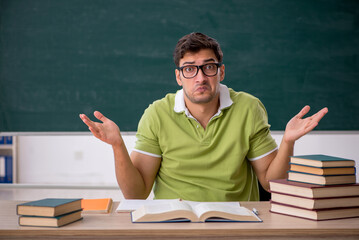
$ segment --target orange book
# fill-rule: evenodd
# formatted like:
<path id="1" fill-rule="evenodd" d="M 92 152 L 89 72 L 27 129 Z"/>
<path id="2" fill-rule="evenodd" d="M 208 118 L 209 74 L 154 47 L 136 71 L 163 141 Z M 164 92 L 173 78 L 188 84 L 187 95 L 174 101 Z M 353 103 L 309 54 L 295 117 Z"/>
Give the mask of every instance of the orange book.
<path id="1" fill-rule="evenodd" d="M 113 202 L 111 198 L 106 198 L 102 199 L 82 199 L 81 205 L 84 213 L 108 213 L 111 211 Z"/>

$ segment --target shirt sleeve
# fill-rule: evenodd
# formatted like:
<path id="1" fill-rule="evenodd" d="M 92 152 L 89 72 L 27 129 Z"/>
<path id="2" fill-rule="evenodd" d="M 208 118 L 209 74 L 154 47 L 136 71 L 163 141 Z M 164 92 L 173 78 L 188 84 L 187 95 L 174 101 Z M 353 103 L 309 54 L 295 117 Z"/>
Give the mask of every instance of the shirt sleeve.
<path id="1" fill-rule="evenodd" d="M 250 148 L 247 157 L 250 161 L 253 161 L 261 158 L 269 154 L 274 151 L 278 148 L 276 142 L 272 137 L 270 133 L 270 126 L 268 123 L 268 118 L 266 110 L 263 104 L 258 100 L 252 112 L 253 114 L 253 131 L 250 138 Z"/>
<path id="2" fill-rule="evenodd" d="M 152 156 L 161 157 L 162 153 L 159 145 L 158 136 L 158 128 L 159 130 L 158 121 L 155 120 L 157 116 L 154 105 L 151 104 L 145 111 L 140 120 L 138 125 L 138 129 L 136 135 L 136 141 L 135 145 L 134 150 Z"/>

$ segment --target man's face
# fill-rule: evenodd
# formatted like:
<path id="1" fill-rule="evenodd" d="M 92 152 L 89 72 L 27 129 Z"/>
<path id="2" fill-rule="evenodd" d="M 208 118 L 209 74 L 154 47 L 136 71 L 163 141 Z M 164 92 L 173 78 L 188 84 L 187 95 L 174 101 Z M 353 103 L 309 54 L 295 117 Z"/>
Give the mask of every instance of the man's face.
<path id="1" fill-rule="evenodd" d="M 209 77 L 205 75 L 201 69 L 199 69 L 197 75 L 192 78 L 185 78 L 180 70 L 176 69 L 175 73 L 177 82 L 182 87 L 185 94 L 185 98 L 193 103 L 201 104 L 210 102 L 217 99 L 219 92 L 219 84 L 224 78 L 224 65 L 218 68 L 218 73 L 214 76 Z M 180 61 L 179 64 L 180 67 L 194 65 L 200 66 L 209 63 L 218 63 L 217 59 L 212 49 L 203 49 L 195 53 L 191 52 L 187 52 Z M 185 71 L 185 69 L 182 70 Z"/>

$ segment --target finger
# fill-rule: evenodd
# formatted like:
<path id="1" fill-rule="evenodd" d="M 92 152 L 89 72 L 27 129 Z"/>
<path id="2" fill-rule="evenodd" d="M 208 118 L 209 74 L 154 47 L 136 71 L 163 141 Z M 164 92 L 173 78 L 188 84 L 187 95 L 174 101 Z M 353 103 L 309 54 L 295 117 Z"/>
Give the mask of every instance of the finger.
<path id="1" fill-rule="evenodd" d="M 103 122 L 107 121 L 109 119 L 107 118 L 103 115 L 103 114 L 98 111 L 95 111 L 94 114 L 95 117 L 99 120 Z"/>
<path id="2" fill-rule="evenodd" d="M 101 135 L 97 128 L 96 129 L 91 127 L 89 127 L 89 129 L 93 135 L 97 138 L 101 139 Z"/>
<path id="3" fill-rule="evenodd" d="M 296 116 L 296 117 L 301 118 L 302 118 L 309 112 L 310 108 L 310 106 L 306 105 L 306 106 L 302 108 L 302 109 Z"/>
<path id="4" fill-rule="evenodd" d="M 88 117 L 84 114 L 79 114 L 79 116 L 83 121 L 83 118 L 87 118 Z"/>
<path id="5" fill-rule="evenodd" d="M 87 125 L 86 122 L 90 122 L 91 120 L 84 114 L 79 114 L 80 119 Z"/>
<path id="6" fill-rule="evenodd" d="M 89 127 L 95 128 L 95 123 L 88 118 L 85 114 L 80 114 L 80 117 L 83 122 Z"/>
<path id="7" fill-rule="evenodd" d="M 312 119 L 317 122 L 319 122 L 328 112 L 328 108 L 326 107 L 322 109 L 312 116 Z"/>

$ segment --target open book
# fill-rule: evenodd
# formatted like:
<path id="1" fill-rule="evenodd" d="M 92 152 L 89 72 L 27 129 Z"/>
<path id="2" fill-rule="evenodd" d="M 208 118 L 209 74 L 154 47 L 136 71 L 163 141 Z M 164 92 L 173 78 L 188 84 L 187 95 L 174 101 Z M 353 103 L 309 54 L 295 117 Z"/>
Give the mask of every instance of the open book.
<path id="1" fill-rule="evenodd" d="M 233 203 L 228 204 L 225 202 L 196 202 L 176 200 L 174 201 L 163 202 L 156 204 L 144 205 L 131 213 L 132 218 L 132 222 L 180 222 L 184 221 L 199 222 L 221 221 L 242 222 L 262 222 L 262 220 L 254 213 L 248 209 L 239 205 L 233 205 Z"/>

